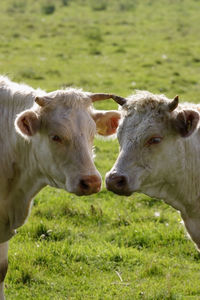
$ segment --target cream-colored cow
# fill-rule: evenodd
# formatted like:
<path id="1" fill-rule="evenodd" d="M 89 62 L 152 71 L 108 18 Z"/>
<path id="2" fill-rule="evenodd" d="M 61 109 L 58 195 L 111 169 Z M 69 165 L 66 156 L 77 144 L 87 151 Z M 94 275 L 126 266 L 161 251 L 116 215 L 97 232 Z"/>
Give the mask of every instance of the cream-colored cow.
<path id="1" fill-rule="evenodd" d="M 199 124 L 200 110 L 200 105 L 196 105 L 191 103 L 179 104 L 176 96 L 172 102 L 163 95 L 154 95 L 145 91 L 139 91 L 127 99 L 122 99 L 118 101 L 122 106 L 121 114 L 122 118 L 118 131 L 118 138 L 120 146 L 120 152 L 117 160 L 112 169 L 107 175 L 106 180 L 107 188 L 115 193 L 125 195 L 129 195 L 134 192 L 141 192 L 153 197 L 162 199 L 180 212 L 186 228 L 192 239 L 200 251 L 200 128 Z"/>
<path id="2" fill-rule="evenodd" d="M 120 115 L 114 111 L 95 111 L 92 107 L 92 102 L 114 97 L 107 94 L 94 94 L 75 89 L 60 90 L 50 93 L 39 90 L 35 90 L 28 86 L 11 82 L 7 77 L 0 77 L 0 300 L 4 299 L 3 290 L 3 283 L 7 270 L 7 264 L 8 241 L 15 233 L 16 229 L 24 223 L 29 213 L 32 199 L 37 192 L 47 185 L 63 189 L 78 195 L 88 195 L 98 192 L 101 187 L 101 177 L 94 164 L 92 150 L 95 131 L 102 135 L 109 135 L 115 133 Z"/>

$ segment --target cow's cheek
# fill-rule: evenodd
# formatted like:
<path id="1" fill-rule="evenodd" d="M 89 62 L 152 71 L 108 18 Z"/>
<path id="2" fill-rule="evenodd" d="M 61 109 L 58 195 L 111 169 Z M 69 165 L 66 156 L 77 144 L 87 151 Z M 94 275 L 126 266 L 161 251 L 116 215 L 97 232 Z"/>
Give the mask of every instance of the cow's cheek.
<path id="1" fill-rule="evenodd" d="M 42 142 L 40 139 L 40 142 L 36 145 L 37 149 L 37 153 L 38 163 L 41 167 L 41 171 L 45 177 L 46 174 L 47 180 L 49 178 L 53 180 L 57 183 L 58 187 L 63 188 L 65 184 L 66 180 L 67 160 L 67 150 L 63 149 L 57 145 L 52 144 L 49 140 L 44 138 Z"/>

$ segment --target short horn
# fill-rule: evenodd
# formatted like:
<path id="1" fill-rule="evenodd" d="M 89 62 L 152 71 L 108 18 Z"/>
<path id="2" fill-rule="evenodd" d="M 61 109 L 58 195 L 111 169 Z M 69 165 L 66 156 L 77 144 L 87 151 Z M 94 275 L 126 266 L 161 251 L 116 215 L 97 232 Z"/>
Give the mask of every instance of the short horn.
<path id="1" fill-rule="evenodd" d="M 178 105 L 179 101 L 179 97 L 177 96 L 171 101 L 173 102 L 169 103 L 168 108 L 169 108 L 169 112 L 171 112 L 176 109 L 176 108 Z"/>
<path id="2" fill-rule="evenodd" d="M 95 93 L 97 94 L 91 94 L 90 97 L 92 100 L 92 102 L 103 100 L 109 99 L 113 97 L 112 96 L 111 94 L 99 93 Z"/>
<path id="3" fill-rule="evenodd" d="M 36 96 L 35 101 L 39 106 L 44 107 L 46 104 L 46 102 L 44 98 L 42 97 L 37 97 Z"/>

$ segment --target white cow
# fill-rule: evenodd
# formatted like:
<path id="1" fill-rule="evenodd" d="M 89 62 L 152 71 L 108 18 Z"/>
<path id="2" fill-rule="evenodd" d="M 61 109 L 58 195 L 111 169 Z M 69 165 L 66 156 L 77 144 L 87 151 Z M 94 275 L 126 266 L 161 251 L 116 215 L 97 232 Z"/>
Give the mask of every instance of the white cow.
<path id="1" fill-rule="evenodd" d="M 94 94 L 75 89 L 60 90 L 49 93 L 39 90 L 35 90 L 28 86 L 11 82 L 7 77 L 0 77 L 0 300 L 4 299 L 3 290 L 3 283 L 7 270 L 7 264 L 8 241 L 15 233 L 16 229 L 24 223 L 29 213 L 32 199 L 37 192 L 47 185 L 64 189 L 78 195 L 88 195 L 98 192 L 101 187 L 101 176 L 94 166 L 92 151 L 94 135 L 96 131 L 102 135 L 109 135 L 115 132 L 118 124 L 119 116 L 116 111 L 96 111 L 92 109 L 92 102 L 109 98 L 113 95 L 103 94 Z"/>
<path id="2" fill-rule="evenodd" d="M 162 199 L 180 212 L 186 228 L 197 247 L 200 251 L 200 132 L 199 121 L 200 105 L 187 103 L 178 105 L 178 96 L 172 102 L 163 95 L 154 95 L 145 91 L 139 91 L 127 99 L 122 99 L 118 101 L 122 108 L 121 112 L 122 118 L 118 131 L 118 138 L 120 146 L 120 152 L 117 160 L 112 169 L 106 176 L 106 184 L 108 189 L 118 194 L 125 195 L 129 195 L 134 192 L 141 192 L 153 197 Z"/>

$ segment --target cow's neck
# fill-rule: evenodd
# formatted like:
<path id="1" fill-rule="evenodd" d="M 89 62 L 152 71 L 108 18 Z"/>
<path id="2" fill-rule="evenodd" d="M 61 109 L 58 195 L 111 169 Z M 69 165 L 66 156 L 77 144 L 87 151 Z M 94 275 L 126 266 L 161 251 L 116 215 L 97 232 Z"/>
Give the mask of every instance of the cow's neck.
<path id="1" fill-rule="evenodd" d="M 16 161 L 12 163 L 13 176 L 9 178 L 5 178 L 4 183 L 4 189 L 0 188 L 0 208 L 1 206 L 0 215 L 0 242 L 4 242 L 11 238 L 14 234 L 16 229 L 22 225 L 25 221 L 28 216 L 31 206 L 32 199 L 37 192 L 43 188 L 46 184 L 44 179 L 39 171 L 34 167 L 34 163 L 33 159 L 28 167 L 24 162 Z"/>
<path id="2" fill-rule="evenodd" d="M 15 129 L 14 124 L 17 114 L 33 106 L 35 96 L 34 98 L 33 92 L 28 93 L 20 97 L 16 91 L 12 95 L 12 91 L 6 93 L 2 87 L 0 90 L 0 151 L 1 155 L 0 160 L 0 179 L 1 181 L 0 194 L 4 188 L 5 182 L 4 178 L 6 173 L 8 178 L 12 178 L 12 166 L 15 161 L 15 156 L 19 156 L 19 152 L 18 153 L 17 145 L 19 137 L 18 136 Z M 20 155 L 23 155 L 23 152 L 21 152 Z M 3 97 L 5 93 L 5 98 Z"/>
<path id="3" fill-rule="evenodd" d="M 38 167 L 37 162 L 34 158 L 34 149 L 30 149 L 33 147 L 32 144 L 25 141 L 18 135 L 18 139 L 21 139 L 20 143 L 21 147 L 21 152 L 19 148 L 17 152 L 22 154 L 17 156 L 12 164 L 13 172 L 13 176 L 8 180 L 9 187 L 6 201 L 10 212 L 9 219 L 11 227 L 15 229 L 23 224 L 28 215 L 31 204 L 31 201 L 35 194 L 40 190 L 46 185 L 45 180 Z M 12 209 L 9 208 L 12 207 Z"/>
<path id="4" fill-rule="evenodd" d="M 174 183 L 165 184 L 167 185 L 163 188 L 162 194 L 162 198 L 166 201 L 165 202 L 169 204 L 175 208 L 181 211 L 182 214 L 186 213 L 189 209 L 191 211 L 196 210 L 200 217 L 200 205 L 197 204 L 200 203 L 200 135 L 197 131 L 193 136 L 189 138 L 184 140 L 183 143 L 184 157 L 181 157 L 182 161 L 182 170 L 176 176 Z"/>
<path id="5" fill-rule="evenodd" d="M 0 160 L 0 180 L 1 184 L 0 189 L 0 242 L 7 240 L 13 235 L 13 230 L 23 224 L 28 215 L 31 204 L 31 200 L 34 196 L 45 184 L 45 182 L 38 168 L 37 163 L 34 158 L 34 154 L 31 150 L 32 144 L 26 141 L 16 133 L 14 126 L 14 122 L 17 114 L 33 106 L 34 98 L 32 92 L 31 94 L 21 98 L 14 95 L 0 101 L 1 114 L 0 117 L 0 151 L 1 155 Z"/>
<path id="6" fill-rule="evenodd" d="M 16 229 L 22 225 L 25 221 L 28 216 L 31 207 L 31 203 L 34 196 L 38 192 L 48 183 L 40 170 L 38 165 L 36 158 L 35 160 L 37 148 L 34 152 L 33 146 L 31 142 L 29 143 L 22 138 L 21 136 L 17 135 L 15 149 L 13 145 L 13 156 L 9 157 L 10 163 L 7 162 L 7 166 L 9 170 L 9 173 L 4 173 L 8 176 L 1 176 L 0 181 L 1 181 L 0 192 L 0 243 L 6 241 L 11 238 L 14 234 Z"/>

